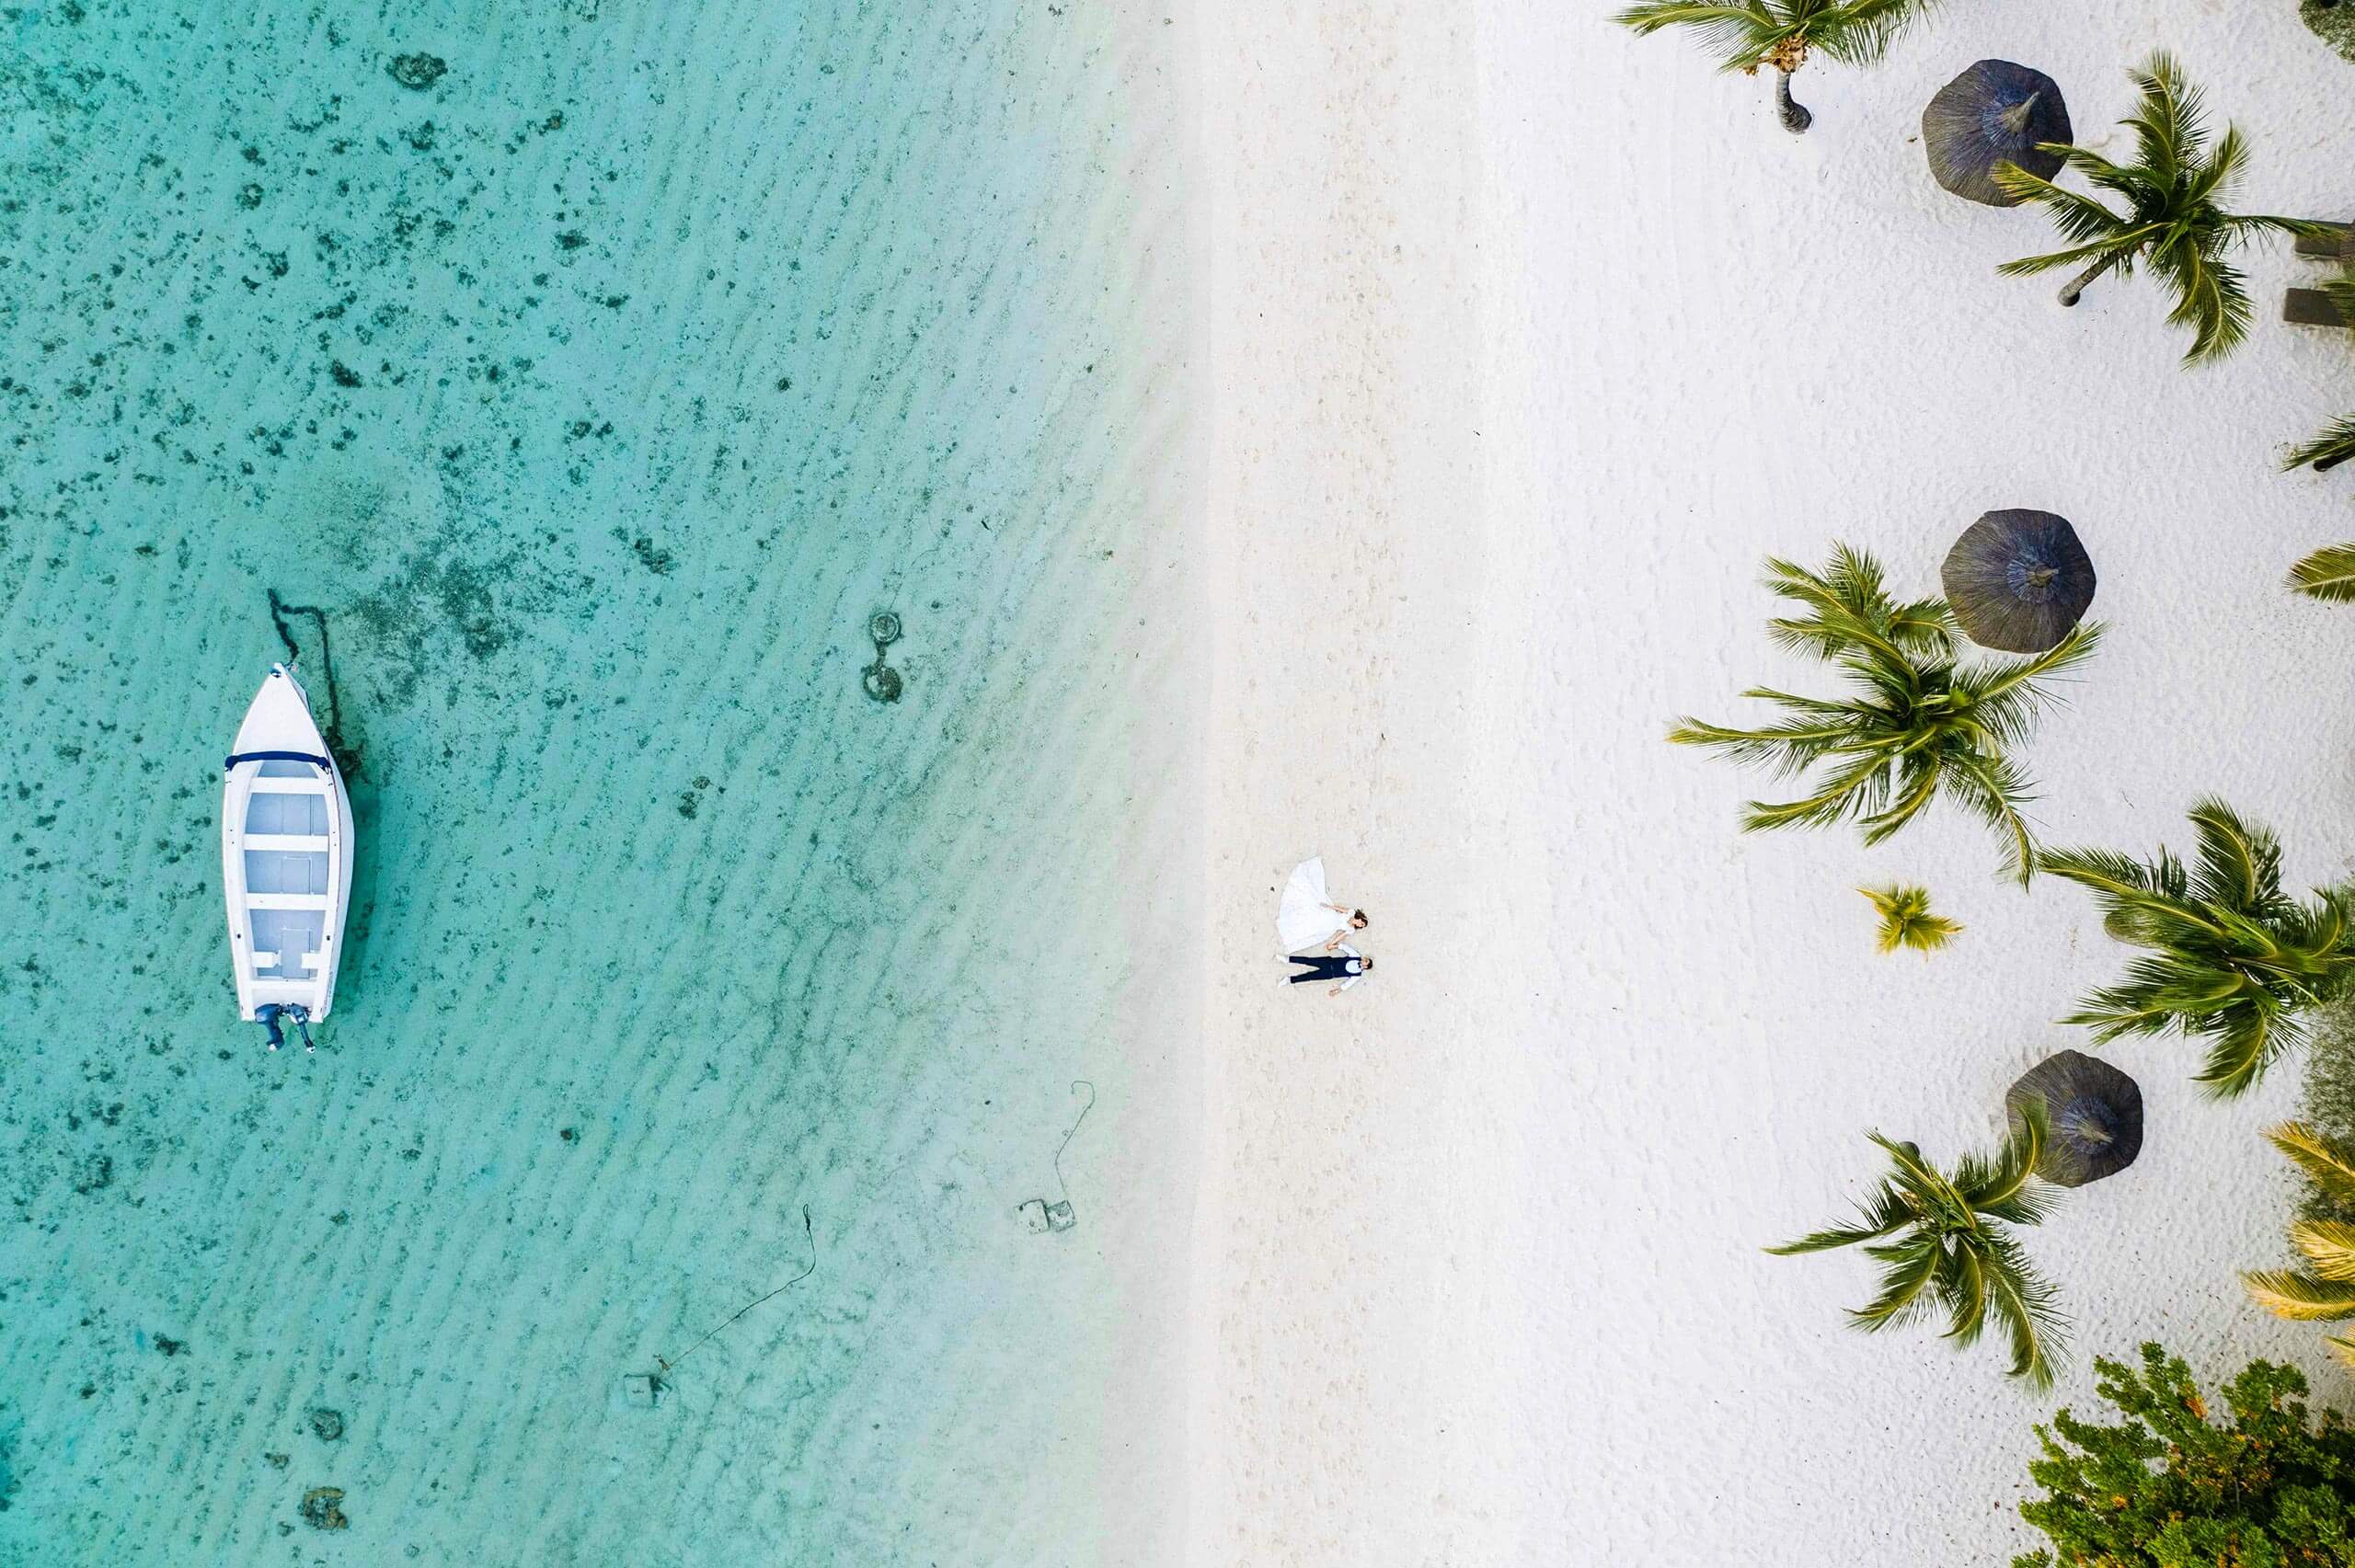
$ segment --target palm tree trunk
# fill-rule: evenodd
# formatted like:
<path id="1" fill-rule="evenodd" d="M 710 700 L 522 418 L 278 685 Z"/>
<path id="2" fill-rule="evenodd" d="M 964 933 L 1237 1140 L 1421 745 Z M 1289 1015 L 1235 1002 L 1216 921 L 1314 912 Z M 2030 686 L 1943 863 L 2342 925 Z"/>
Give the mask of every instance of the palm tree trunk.
<path id="1" fill-rule="evenodd" d="M 1791 93 L 1792 72 L 1778 70 L 1776 81 L 1776 102 L 1781 123 L 1786 130 L 1796 134 L 1807 132 L 1812 121 L 1812 112 L 1794 99 Z"/>
<path id="2" fill-rule="evenodd" d="M 2085 289 L 2108 269 L 2109 261 L 2104 260 L 2093 265 L 2063 286 L 2058 295 L 2059 303 L 2065 307 L 2073 307 L 2078 303 Z"/>

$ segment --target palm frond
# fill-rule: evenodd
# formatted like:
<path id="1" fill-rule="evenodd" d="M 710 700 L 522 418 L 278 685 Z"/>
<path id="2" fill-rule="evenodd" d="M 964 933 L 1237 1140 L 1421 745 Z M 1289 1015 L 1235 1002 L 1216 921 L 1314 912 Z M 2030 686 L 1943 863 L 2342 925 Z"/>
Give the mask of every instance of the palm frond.
<path id="1" fill-rule="evenodd" d="M 2355 544 L 2343 544 L 2320 548 L 2294 565 L 2288 584 L 2295 590 L 2320 601 L 2335 603 L 2355 602 Z M 2344 424 L 2349 455 L 2355 455 L 2355 417 Z"/>
<path id="2" fill-rule="evenodd" d="M 2005 1332 L 2013 1358 L 2007 1372 L 2039 1391 L 2051 1387 L 2055 1363 L 2065 1344 L 2066 1320 L 2058 1310 L 2056 1291 L 2031 1265 L 2015 1238 L 1997 1232 L 1989 1237 L 1986 1274 L 1990 1312 Z"/>
<path id="3" fill-rule="evenodd" d="M 1671 743 L 1704 747 L 1724 752 L 1743 762 L 1774 764 L 1783 774 L 1797 773 L 1819 758 L 1844 746 L 1855 737 L 1855 724 L 1847 719 L 1833 720 L 1820 715 L 1752 729 L 1738 729 L 1683 716 L 1667 737 Z"/>
<path id="4" fill-rule="evenodd" d="M 2241 1277 L 2250 1296 L 2279 1317 L 2297 1321 L 2339 1321 L 2355 1315 L 2355 1290 L 2344 1284 L 2318 1279 L 2293 1270 L 2246 1271 Z"/>
<path id="5" fill-rule="evenodd" d="M 1942 779 L 1936 765 L 1918 755 L 1904 757 L 1899 763 L 1898 780 L 1890 804 L 1863 819 L 1867 844 L 1877 843 L 1897 832 L 1935 800 Z"/>
<path id="6" fill-rule="evenodd" d="M 2220 1013 L 2210 1033 L 2213 1039 L 2200 1071 L 2193 1077 L 2213 1099 L 2234 1098 L 2252 1088 L 2275 1059 L 2303 1041 L 2303 1032 L 2294 1020 L 2281 1015 L 2273 1008 L 2253 1004 Z"/>
<path id="7" fill-rule="evenodd" d="M 2355 1301 L 2355 1223 L 2319 1219 L 2301 1220 L 2291 1227 L 2290 1240 L 2305 1257 L 2315 1276 L 2324 1281 L 2347 1287 L 2350 1301 Z"/>
<path id="8" fill-rule="evenodd" d="M 2122 216 L 2089 196 L 2066 189 L 2008 161 L 1996 166 L 1992 174 L 1998 186 L 2020 202 L 2046 207 L 2064 236 L 2078 246 L 2118 242 L 2132 226 L 2131 213 Z M 2058 151 L 2064 156 L 2075 150 L 2055 143 L 2044 147 L 2045 152 Z M 2021 263 L 2013 263 L 2002 269 L 2007 271 L 2024 269 Z"/>
<path id="9" fill-rule="evenodd" d="M 1745 805 L 1740 822 L 1742 831 L 1760 831 L 1794 825 L 1827 826 L 1859 816 L 1870 816 L 1879 810 L 1888 795 L 1887 761 L 1879 754 L 1871 752 L 1829 774 L 1815 794 L 1783 802 L 1751 801 Z"/>
<path id="10" fill-rule="evenodd" d="M 2355 1151 L 2325 1138 L 2313 1125 L 2301 1122 L 2291 1122 L 2269 1129 L 2266 1136 L 2280 1152 L 2292 1161 L 2326 1196 L 2337 1203 L 2355 1203 Z"/>
<path id="11" fill-rule="evenodd" d="M 2089 887 L 2106 900 L 2127 901 L 2149 898 L 2155 891 L 2154 871 L 2132 857 L 2115 852 L 2089 848 L 2045 849 L 2039 855 L 2039 870 Z"/>
<path id="12" fill-rule="evenodd" d="M 1944 1262 L 1944 1251 L 1934 1233 L 1917 1233 L 1893 1242 L 1868 1248 L 1868 1253 L 1883 1265 L 1878 1294 L 1865 1306 L 1849 1311 L 1854 1325 L 1868 1332 L 1904 1324 L 1916 1319 L 1931 1304 L 1924 1294 L 1937 1278 Z"/>
<path id="13" fill-rule="evenodd" d="M 1886 1183 L 1860 1206 L 1858 1220 L 1851 1225 L 1828 1227 L 1789 1242 L 1763 1248 L 1772 1255 L 1791 1255 L 1834 1249 L 1880 1239 L 1914 1221 L 1915 1214 Z"/>
<path id="14" fill-rule="evenodd" d="M 2139 161 L 2161 183 L 2172 182 L 2187 166 L 2198 161 L 2205 138 L 2202 94 L 2185 80 L 2179 64 L 2170 53 L 2160 50 L 2129 75 L 2142 95 L 2136 109 L 2123 123 L 2135 132 Z"/>
<path id="15" fill-rule="evenodd" d="M 1957 799 L 1997 831 L 2004 847 L 2002 869 L 2023 886 L 2029 884 L 2038 862 L 2035 847 L 2020 808 L 2028 802 L 2023 777 L 2010 761 L 1973 752 L 1959 752 L 1948 758 L 1949 782 Z"/>
<path id="16" fill-rule="evenodd" d="M 1942 1336 L 1954 1342 L 1959 1350 L 1977 1343 L 1987 1319 L 1989 1296 L 1985 1264 L 1978 1249 L 1959 1246 L 1947 1254 L 1947 1277 L 1941 1282 L 1949 1314 L 1949 1322 Z"/>
<path id="17" fill-rule="evenodd" d="M 2188 200 L 2211 202 L 2228 198 L 2241 175 L 2245 172 L 2248 155 L 2247 143 L 2236 126 L 2228 126 L 2212 153 L 2209 154 L 2190 174 L 2184 190 Z"/>
<path id="18" fill-rule="evenodd" d="M 2153 247 L 2150 257 L 2151 269 L 2175 286 L 2178 301 L 2167 318 L 2170 325 L 2190 326 L 2194 340 L 2183 358 L 2187 365 L 2203 362 L 2226 354 L 2245 341 L 2254 313 L 2242 273 L 2188 237 Z"/>
<path id="19" fill-rule="evenodd" d="M 1973 1208 L 1983 1209 L 2010 1203 L 2028 1191 L 2050 1135 L 2048 1114 L 2041 1101 L 2030 1098 L 2022 1108 L 2020 1129 L 2007 1137 L 1993 1165 L 1972 1171 L 1968 1178 L 1959 1177 L 1957 1185 L 1964 1201 Z"/>
<path id="20" fill-rule="evenodd" d="M 2072 627 L 2054 647 L 2031 658 L 2003 661 L 1956 676 L 1953 690 L 1981 708 L 1993 708 L 2005 715 L 2005 723 L 2013 705 L 2048 700 L 2051 694 L 2035 682 L 2066 673 L 2085 661 L 2098 649 L 2105 629 L 2101 623 L 2083 623 Z M 1996 723 L 1982 713 L 1981 722 Z"/>
<path id="21" fill-rule="evenodd" d="M 2111 271 L 2129 272 L 2147 240 L 2139 236 L 2121 235 L 2116 238 L 2106 238 L 2060 251 L 2019 258 L 1998 265 L 1998 273 L 2006 276 L 2028 276 L 2098 261 L 2098 269 L 2088 269 L 2092 275 L 2085 280 L 2089 283 Z"/>
<path id="22" fill-rule="evenodd" d="M 2326 471 L 2355 456 L 2355 414 L 2338 418 L 2315 437 L 2292 449 L 2282 461 L 2285 470 L 2312 465 L 2317 472 Z"/>
<path id="23" fill-rule="evenodd" d="M 2197 898 L 2235 910 L 2254 910 L 2279 897 L 2280 850 L 2277 838 L 2268 830 L 2250 827 L 2221 798 L 2207 795 L 2196 802 L 2188 814 L 2199 842 L 2198 874 L 2192 888 Z"/>
<path id="24" fill-rule="evenodd" d="M 1762 4 L 1706 4 L 1687 0 L 1643 0 L 1618 12 L 1611 19 L 1645 36 L 1671 28 L 1690 28 L 1705 51 L 1719 57 L 1723 70 L 1753 70 L 1788 32 L 1787 24 L 1780 21 Z"/>
<path id="25" fill-rule="evenodd" d="M 1902 34 L 1934 8 L 1931 0 L 1847 0 L 1823 8 L 1807 29 L 1806 39 L 1810 47 L 1844 65 L 1862 65 L 1878 61 Z"/>

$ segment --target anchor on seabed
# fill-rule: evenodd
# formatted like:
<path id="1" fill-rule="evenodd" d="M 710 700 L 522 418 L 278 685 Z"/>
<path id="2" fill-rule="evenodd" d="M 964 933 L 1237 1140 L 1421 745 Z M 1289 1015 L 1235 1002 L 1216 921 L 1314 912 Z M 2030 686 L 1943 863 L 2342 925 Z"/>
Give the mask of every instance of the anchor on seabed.
<path id="1" fill-rule="evenodd" d="M 265 1029 L 269 1051 L 276 1051 L 285 1043 L 281 1025 L 281 1019 L 294 1024 L 307 1051 L 315 1053 L 316 1047 L 307 1030 L 308 1012 L 305 1006 L 298 1004 L 263 1003 L 256 1009 L 256 1019 Z"/>

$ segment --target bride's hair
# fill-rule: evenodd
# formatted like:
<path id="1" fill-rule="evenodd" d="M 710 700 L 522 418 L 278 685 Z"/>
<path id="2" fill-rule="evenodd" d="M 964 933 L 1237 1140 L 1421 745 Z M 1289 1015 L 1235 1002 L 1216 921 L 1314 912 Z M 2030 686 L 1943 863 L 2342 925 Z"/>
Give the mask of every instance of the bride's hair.
<path id="1" fill-rule="evenodd" d="M 1370 923 L 1368 915 L 1361 909 L 1354 911 L 1350 919 L 1351 925 L 1355 928 L 1363 929 Z"/>

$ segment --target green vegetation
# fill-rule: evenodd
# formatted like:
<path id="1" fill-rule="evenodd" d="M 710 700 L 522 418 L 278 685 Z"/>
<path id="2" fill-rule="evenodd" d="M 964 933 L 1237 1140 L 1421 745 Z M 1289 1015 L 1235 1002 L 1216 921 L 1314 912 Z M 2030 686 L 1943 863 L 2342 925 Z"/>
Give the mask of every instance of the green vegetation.
<path id="1" fill-rule="evenodd" d="M 2178 1568 L 2219 1564 L 2229 1568 L 2348 1568 L 2355 1563 L 2355 1433 L 2335 1410 L 2309 1419 L 2306 1379 L 2293 1368 L 2252 1362 L 2223 1391 L 2230 1422 L 2214 1425 L 2185 1363 L 2145 1343 L 2140 1370 L 2108 1359 L 2097 1360 L 2099 1392 L 2124 1418 L 2108 1425 L 2078 1420 L 2065 1408 L 2038 1431 L 2045 1457 L 2029 1464 L 2030 1478 L 2043 1494 L 2020 1505 L 2023 1517 L 2051 1540 L 2051 1548 L 2014 1558 L 2013 1568 Z"/>
<path id="2" fill-rule="evenodd" d="M 2164 849 L 2147 864 L 2115 853 L 2091 850 L 2048 851 L 2039 858 L 2043 870 L 2093 889 L 2112 938 L 2148 950 L 2129 966 L 2124 981 L 2093 992 L 2066 1022 L 2091 1025 L 2100 1041 L 2175 1030 L 2210 1043 L 2199 1081 L 2219 1098 L 2237 1095 L 2257 1082 L 2273 1060 L 2303 1039 L 2303 1012 L 2343 994 L 2355 963 L 2344 896 L 2334 889 L 2301 904 L 2280 890 L 2279 843 L 2269 831 L 2246 824 L 2223 801 L 2208 796 L 2189 813 L 2200 842 L 2196 866 L 2189 869 Z"/>
<path id="3" fill-rule="evenodd" d="M 2300 14 L 2306 25 L 2331 48 L 2349 60 L 2355 61 L 2355 4 L 2348 0 L 2301 0 Z"/>
<path id="4" fill-rule="evenodd" d="M 2285 468 L 2311 466 L 2319 472 L 2329 470 L 2355 456 L 2355 414 L 2340 418 L 2310 441 L 2293 449 L 2284 461 Z M 2355 283 L 2338 283 L 2333 289 L 2347 291 L 2350 296 L 2348 309 L 2355 313 Z"/>
<path id="5" fill-rule="evenodd" d="M 1744 762 L 1766 764 L 1786 777 L 1821 765 L 1807 794 L 1795 801 L 1748 804 L 1743 830 L 1859 821 L 1866 843 L 1878 843 L 1905 826 L 1944 792 L 1995 829 L 2004 841 L 2005 865 L 2025 884 L 2037 860 L 2021 809 L 2028 798 L 2028 782 L 2007 753 L 2028 735 L 2050 694 L 2037 682 L 2074 667 L 2095 651 L 2100 627 L 2081 625 L 2042 655 L 1959 667 L 1953 618 L 1943 599 L 1895 603 L 1886 591 L 1881 566 L 1872 556 L 1842 545 L 1821 575 L 1780 559 L 1767 562 L 1767 588 L 1806 608 L 1806 614 L 1769 622 L 1775 641 L 1836 665 L 1857 688 L 1848 695 L 1824 701 L 1757 687 L 1743 695 L 1772 703 L 1790 715 L 1785 722 L 1756 729 L 1736 729 L 1683 717 L 1668 738 L 1673 742 L 1712 748 Z"/>
<path id="6" fill-rule="evenodd" d="M 1705 4 L 1683 0 L 1641 0 L 1616 14 L 1613 19 L 1645 35 L 1675 26 L 1693 29 L 1705 48 L 1719 56 L 1724 69 L 1752 75 L 1763 65 L 1776 71 L 1777 107 L 1782 125 L 1794 133 L 1804 132 L 1812 122 L 1812 113 L 1791 98 L 1790 78 L 1815 52 L 1850 66 L 1878 62 L 1898 36 L 1934 7 L 1936 0 L 1740 0 L 1736 3 Z"/>
<path id="7" fill-rule="evenodd" d="M 2302 1119 L 2327 1139 L 2355 1148 L 2355 992 L 2315 1011 L 2305 1059 Z M 2355 1220 L 2355 1201 L 2338 1202 L 2310 1184 L 2308 1198 L 2302 1210 L 2306 1216 Z"/>
<path id="8" fill-rule="evenodd" d="M 2250 1295 L 2278 1316 L 2304 1322 L 2340 1322 L 2355 1317 L 2355 1222 L 2310 1215 L 2292 1224 L 2289 1239 L 2307 1262 L 2303 1269 L 2253 1271 L 2242 1276 Z M 2355 1146 L 2328 1139 L 2311 1125 L 2291 1122 L 2269 1130 L 2267 1137 L 2300 1169 L 2323 1201 L 2342 1210 L 2355 1206 Z M 2326 1341 L 2339 1358 L 2355 1366 L 2355 1340 L 2333 1336 Z"/>
<path id="9" fill-rule="evenodd" d="M 2297 563 L 2292 570 L 2288 584 L 2297 591 L 2323 601 L 2339 603 L 2355 601 L 2355 545 L 2340 544 L 2317 550 Z"/>
<path id="10" fill-rule="evenodd" d="M 2172 57 L 2161 52 L 2132 76 L 2142 96 L 2135 113 L 2123 122 L 2134 132 L 2136 158 L 2121 166 L 2084 146 L 2051 147 L 2095 187 L 2124 200 L 2123 212 L 2008 164 L 1997 168 L 1996 181 L 2022 201 L 2045 206 L 2071 245 L 2062 251 L 2015 260 L 2000 270 L 2022 276 L 2063 268 L 2083 268 L 2060 292 L 2062 304 L 2074 306 L 2085 288 L 2109 272 L 2130 277 L 2138 264 L 2145 266 L 2173 291 L 2177 302 L 2168 322 L 2193 329 L 2187 364 L 2218 358 L 2243 342 L 2253 314 L 2244 278 L 2224 258 L 2234 246 L 2259 231 L 2319 232 L 2317 225 L 2289 218 L 2233 214 L 2220 206 L 2246 164 L 2246 144 L 2232 126 L 2209 153 L 2200 92 L 2187 83 Z"/>
<path id="11" fill-rule="evenodd" d="M 1886 955 L 1905 948 L 1927 954 L 1946 945 L 1962 928 L 1957 921 L 1931 913 L 1927 889 L 1917 886 L 1858 889 L 1874 906 L 1881 917 L 1878 932 L 1878 951 Z"/>
<path id="12" fill-rule="evenodd" d="M 1992 1318 L 2004 1330 L 2013 1356 L 2008 1373 L 2039 1388 L 2050 1385 L 2063 1331 L 2051 1288 L 2036 1271 L 2008 1226 L 2039 1224 L 2051 1207 L 2049 1187 L 2033 1174 L 2048 1132 L 2042 1105 L 2034 1103 L 1993 1160 L 1966 1155 L 1949 1175 L 1930 1165 L 1914 1144 L 1868 1135 L 1889 1156 L 1894 1169 L 1860 1209 L 1857 1223 L 1821 1230 L 1793 1242 L 1765 1249 L 1777 1256 L 1819 1252 L 1861 1243 L 1882 1269 L 1879 1294 L 1849 1316 L 1855 1327 L 1873 1332 L 1942 1312 L 1948 1322 L 1944 1335 L 1960 1348 L 1975 1343 Z"/>

